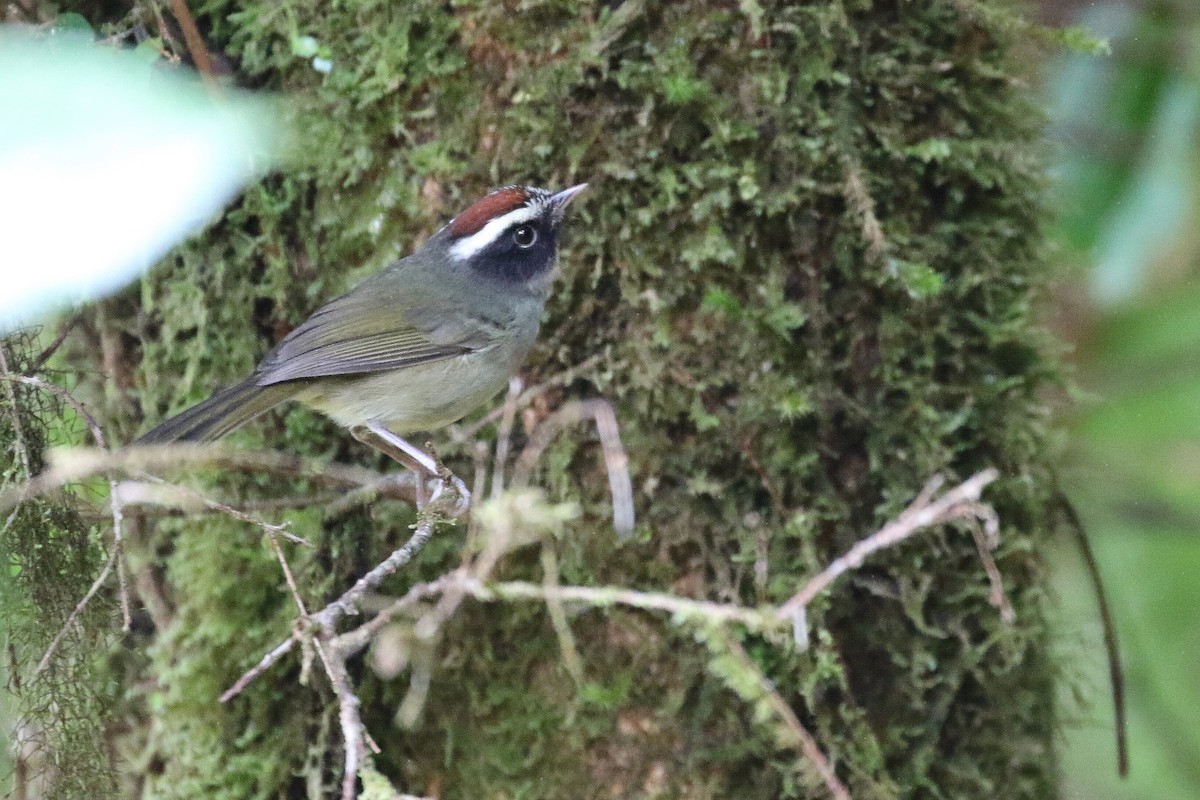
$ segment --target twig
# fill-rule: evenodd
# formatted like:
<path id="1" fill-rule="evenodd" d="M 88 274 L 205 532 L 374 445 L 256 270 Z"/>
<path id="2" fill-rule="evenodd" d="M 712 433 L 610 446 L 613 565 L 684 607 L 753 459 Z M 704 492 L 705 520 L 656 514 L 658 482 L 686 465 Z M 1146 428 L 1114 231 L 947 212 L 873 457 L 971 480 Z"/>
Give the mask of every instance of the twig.
<path id="1" fill-rule="evenodd" d="M 301 615 L 307 615 L 307 610 L 289 565 L 275 535 L 268 532 L 268 540 L 279 563 L 294 601 Z"/>
<path id="2" fill-rule="evenodd" d="M 339 718 L 342 724 L 347 752 L 347 774 L 351 776 L 349 788 L 344 781 L 343 800 L 354 800 L 353 777 L 357 775 L 362 743 L 369 739 L 358 713 L 358 700 L 351 687 L 344 657 L 336 648 L 325 646 L 334 636 L 332 627 L 326 626 L 321 629 L 319 636 L 314 637 L 313 644 L 338 698 L 339 706 Z M 275 534 L 268 532 L 268 539 L 279 562 L 294 601 L 301 615 L 306 617 L 308 612 L 289 565 Z M 350 762 L 351 752 L 355 749 L 354 764 Z"/>
<path id="3" fill-rule="evenodd" d="M 334 650 L 323 662 L 338 700 L 339 720 L 342 730 L 345 753 L 341 800 L 353 800 L 357 796 L 356 787 L 359 770 L 362 764 L 363 750 L 366 735 L 359 711 L 360 702 L 353 690 L 343 657 Z M 327 641 L 335 638 L 332 624 L 321 624 L 321 636 Z"/>
<path id="4" fill-rule="evenodd" d="M 978 500 L 984 487 L 996 480 L 1000 474 L 994 469 L 986 469 L 974 475 L 936 500 L 931 500 L 933 492 L 928 487 L 900 515 L 871 535 L 857 543 L 810 580 L 791 598 L 778 609 L 781 617 L 792 618 L 798 610 L 807 606 L 815 596 L 823 591 L 845 572 L 859 567 L 868 556 L 905 539 L 920 530 L 955 519 L 976 516 L 979 512 Z"/>
<path id="5" fill-rule="evenodd" d="M 514 376 L 510 379 L 508 391 L 501 409 L 502 413 L 498 430 L 492 473 L 492 482 L 491 495 L 492 499 L 496 499 L 502 494 L 504 487 L 504 477 L 505 469 L 508 459 L 511 440 L 519 399 L 523 384 L 519 377 Z"/>
<path id="6" fill-rule="evenodd" d="M 851 800 L 851 796 L 846 786 L 837 776 L 832 766 L 812 735 L 801 723 L 792 708 L 779 693 L 772 682 L 751 659 L 738 641 L 722 628 L 716 635 L 720 637 L 721 645 L 736 658 L 742 668 L 754 675 L 759 690 L 777 716 L 782 722 L 802 756 L 812 763 L 832 795 L 837 800 Z"/>
<path id="7" fill-rule="evenodd" d="M 994 538 L 990 541 L 985 528 L 973 521 L 970 526 L 977 549 L 978 554 L 989 580 L 991 587 L 989 598 L 989 603 L 998 610 L 1002 621 L 1011 625 L 1016 619 L 1015 610 L 1004 589 L 1002 576 L 991 552 L 996 546 Z M 981 506 L 979 512 L 984 513 L 992 511 L 989 507 Z M 994 511 L 991 518 L 995 520 Z"/>
<path id="8" fill-rule="evenodd" d="M 54 339 L 33 361 L 24 372 L 27 376 L 39 371 L 60 347 L 79 321 L 79 314 L 74 314 L 63 323 Z"/>
<path id="9" fill-rule="evenodd" d="M 256 678 L 272 666 L 292 649 L 300 639 L 294 636 L 287 639 L 265 654 L 261 660 L 252 668 L 245 673 L 218 698 L 218 702 L 225 703 L 238 695 Z"/>
<path id="10" fill-rule="evenodd" d="M 334 626 L 339 615 L 322 613 L 311 619 L 320 627 L 313 643 L 338 700 L 339 718 L 343 736 L 345 755 L 342 788 L 342 800 L 353 800 L 357 795 L 357 778 L 364 759 L 363 747 L 370 739 L 363 725 L 359 710 L 360 702 L 352 687 L 345 663 L 345 657 L 338 647 L 332 645 L 336 638 Z M 293 598 L 302 617 L 308 617 L 308 612 L 286 559 L 276 537 L 277 531 L 268 531 L 268 538 L 280 564 Z M 392 571 L 415 555 L 432 531 L 433 523 L 431 518 L 426 534 L 412 548 L 417 532 L 403 548 L 383 563 L 395 562 Z M 233 696 L 254 678 L 248 672 L 236 685 L 221 696 L 222 701 Z M 377 568 L 368 575 L 378 574 L 376 583 L 391 573 Z M 265 659 L 251 672 L 260 673 L 264 668 Z M 356 605 L 366 589 L 362 589 L 353 601 Z M 408 554 L 402 558 L 395 558 L 398 552 Z M 364 583 L 361 578 L 350 591 Z M 339 600 L 347 604 L 348 593 Z M 451 488 L 448 493 L 452 498 L 456 490 Z M 282 645 L 275 648 L 272 653 L 280 652 Z M 344 614 L 349 604 L 342 606 Z"/>
<path id="11" fill-rule="evenodd" d="M 1055 492 L 1059 506 L 1075 537 L 1093 586 L 1101 621 L 1108 664 L 1113 707 L 1118 769 L 1118 774 L 1123 778 L 1128 776 L 1129 764 L 1127 716 L 1125 701 L 1125 684 L 1115 623 L 1096 559 L 1082 521 L 1076 509 L 1061 488 L 1056 488 Z"/>
<path id="12" fill-rule="evenodd" d="M 529 442 L 514 466 L 513 486 L 520 487 L 527 486 L 533 468 L 556 435 L 568 425 L 589 418 L 595 423 L 605 461 L 613 510 L 613 524 L 619 535 L 626 536 L 632 532 L 635 524 L 631 479 L 628 470 L 628 460 L 620 440 L 619 427 L 611 404 L 601 398 L 582 401 L 570 401 L 557 410 L 531 433 Z"/>
<path id="13" fill-rule="evenodd" d="M 379 480 L 352 490 L 326 505 L 324 516 L 326 520 L 335 519 L 355 508 L 368 504 L 380 497 L 394 496 L 399 489 L 412 496 L 404 498 L 415 505 L 424 479 L 410 470 L 385 476 Z"/>
<path id="14" fill-rule="evenodd" d="M 142 480 L 147 481 L 194 500 L 208 510 L 227 515 L 232 518 L 258 527 L 269 537 L 280 536 L 294 543 L 309 547 L 314 547 L 310 542 L 289 532 L 286 524 L 274 524 L 208 497 L 199 491 L 190 487 L 172 483 L 150 475 L 143 475 Z M 162 495 L 150 497 L 139 497 L 135 491 L 137 484 L 126 481 L 119 484 L 123 500 L 128 504 L 143 502 L 161 504 L 164 499 L 170 499 Z"/>
<path id="15" fill-rule="evenodd" d="M 710 623 L 738 623 L 753 631 L 765 632 L 779 626 L 780 622 L 773 609 L 758 610 L 736 605 L 689 599 L 669 594 L 624 589 L 578 586 L 563 586 L 551 587 L 527 582 L 513 581 L 486 583 L 475 577 L 460 572 L 445 576 L 442 581 L 426 585 L 431 588 L 437 587 L 444 591 L 451 586 L 481 601 L 492 602 L 499 600 L 537 600 L 543 602 L 552 599 L 561 602 L 581 602 L 593 607 L 625 606 L 635 608 L 669 612 L 679 621 L 704 621 Z"/>
<path id="16" fill-rule="evenodd" d="M 585 681 L 583 662 L 578 650 L 575 639 L 562 603 L 555 590 L 559 588 L 559 569 L 552 536 L 548 533 L 543 533 L 541 552 L 541 558 L 543 573 L 543 588 L 546 592 L 546 601 L 547 611 L 559 642 L 564 667 L 575 683 L 577 689 L 582 690 Z"/>
<path id="17" fill-rule="evenodd" d="M 439 499 L 429 504 L 408 541 L 386 559 L 356 581 L 354 585 L 312 618 L 320 626 L 331 626 L 342 617 L 348 614 L 356 613 L 363 596 L 415 557 L 429 540 L 437 523 L 441 518 L 438 512 L 442 509 L 451 508 L 457 493 L 449 487 Z M 447 507 L 447 498 L 452 503 Z"/>
<path id="18" fill-rule="evenodd" d="M 364 595 L 376 587 L 402 566 L 412 560 L 430 538 L 437 523 L 441 520 L 443 509 L 455 509 L 457 492 L 451 486 L 435 501 L 425 507 L 410 539 L 386 559 L 360 578 L 353 586 L 319 612 L 309 617 L 309 622 L 321 630 L 333 630 L 337 622 L 344 616 L 356 613 Z M 291 637 L 274 648 L 254 667 L 246 673 L 219 698 L 224 703 L 244 690 L 247 685 L 273 664 L 292 647 L 300 636 L 294 632 Z"/>
<path id="19" fill-rule="evenodd" d="M 110 556 L 101 572 L 93 582 L 86 594 L 82 597 L 51 641 L 35 669 L 35 674 L 40 673 L 48 667 L 53 654 L 67 633 L 75 623 L 112 572 L 116 561 L 116 554 L 115 550 Z"/>
<path id="20" fill-rule="evenodd" d="M 186 0 L 171 0 L 172 11 L 181 27 L 188 50 L 193 62 L 205 81 L 211 86 L 215 86 L 214 73 L 211 58 L 188 6 Z"/>
<path id="21" fill-rule="evenodd" d="M 122 631 L 127 634 L 131 629 L 132 622 L 125 564 L 123 534 L 124 513 L 120 500 L 116 481 L 110 478 L 108 482 L 110 487 L 109 501 L 113 524 L 114 552 L 118 577 L 118 589 L 119 603 L 122 615 Z"/>
<path id="22" fill-rule="evenodd" d="M 412 608 L 421 601 L 441 594 L 445 591 L 447 584 L 460 579 L 460 570 L 447 574 L 434 581 L 415 585 L 403 596 L 394 601 L 378 612 L 368 621 L 358 627 L 339 635 L 332 643 L 344 657 L 349 657 L 367 645 L 381 629 L 399 614 Z"/>
<path id="23" fill-rule="evenodd" d="M 400 485 L 383 474 L 369 469 L 323 461 L 275 451 L 248 451 L 213 445 L 175 444 L 133 447 L 111 452 L 82 448 L 59 448 L 51 454 L 57 457 L 51 468 L 19 487 L 0 493 L 0 511 L 9 509 L 15 503 L 56 490 L 67 484 L 77 482 L 113 471 L 123 474 L 138 474 L 150 469 L 177 469 L 182 466 L 199 465 L 268 472 L 344 486 L 373 486 L 378 488 L 380 495 L 412 501 L 411 491 L 399 491 Z"/>

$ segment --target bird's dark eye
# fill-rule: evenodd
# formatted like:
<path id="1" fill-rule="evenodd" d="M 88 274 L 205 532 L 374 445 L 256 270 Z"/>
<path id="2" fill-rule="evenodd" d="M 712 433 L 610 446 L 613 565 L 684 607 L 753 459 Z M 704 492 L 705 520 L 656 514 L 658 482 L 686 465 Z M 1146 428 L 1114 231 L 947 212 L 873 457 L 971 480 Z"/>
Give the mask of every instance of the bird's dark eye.
<path id="1" fill-rule="evenodd" d="M 537 238 L 537 233 L 533 227 L 528 225 L 522 225 L 514 230 L 513 235 L 513 240 L 519 247 L 526 248 L 532 246 L 535 242 Z"/>

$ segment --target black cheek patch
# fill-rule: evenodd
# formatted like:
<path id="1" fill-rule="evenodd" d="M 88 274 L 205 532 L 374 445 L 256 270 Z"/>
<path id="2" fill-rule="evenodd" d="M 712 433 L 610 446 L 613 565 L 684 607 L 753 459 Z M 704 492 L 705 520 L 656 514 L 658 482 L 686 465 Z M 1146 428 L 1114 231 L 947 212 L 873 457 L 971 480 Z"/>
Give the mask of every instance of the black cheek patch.
<path id="1" fill-rule="evenodd" d="M 513 282 L 524 282 L 543 274 L 553 266 L 556 247 L 556 232 L 548 232 L 538 229 L 538 238 L 532 246 L 524 248 L 518 246 L 513 242 L 511 233 L 507 233 L 475 256 L 470 262 L 473 269 L 483 275 Z"/>

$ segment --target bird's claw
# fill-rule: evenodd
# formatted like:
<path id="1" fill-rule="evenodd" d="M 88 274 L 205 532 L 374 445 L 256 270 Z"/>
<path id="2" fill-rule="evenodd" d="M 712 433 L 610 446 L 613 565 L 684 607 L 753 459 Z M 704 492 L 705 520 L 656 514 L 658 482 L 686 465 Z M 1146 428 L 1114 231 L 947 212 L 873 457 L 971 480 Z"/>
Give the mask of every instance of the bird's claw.
<path id="1" fill-rule="evenodd" d="M 457 494 L 457 500 L 455 508 L 456 516 L 464 513 L 470 508 L 471 494 L 464 481 L 452 473 L 447 472 L 445 476 L 441 476 L 435 479 L 430 498 L 427 502 L 431 503 L 437 500 L 444 492 L 447 478 Z"/>

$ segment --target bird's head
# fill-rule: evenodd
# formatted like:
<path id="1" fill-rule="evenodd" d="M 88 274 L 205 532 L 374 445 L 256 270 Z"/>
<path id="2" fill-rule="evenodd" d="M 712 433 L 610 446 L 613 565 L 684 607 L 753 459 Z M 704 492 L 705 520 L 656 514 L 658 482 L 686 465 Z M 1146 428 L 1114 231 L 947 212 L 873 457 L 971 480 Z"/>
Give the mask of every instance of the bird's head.
<path id="1" fill-rule="evenodd" d="M 483 276 L 523 283 L 541 283 L 541 278 L 549 275 L 555 263 L 558 234 L 567 206 L 588 184 L 581 184 L 556 193 L 544 189 L 525 186 L 508 186 L 492 192 L 463 210 L 438 233 L 447 256 L 455 264 L 464 264 Z"/>

